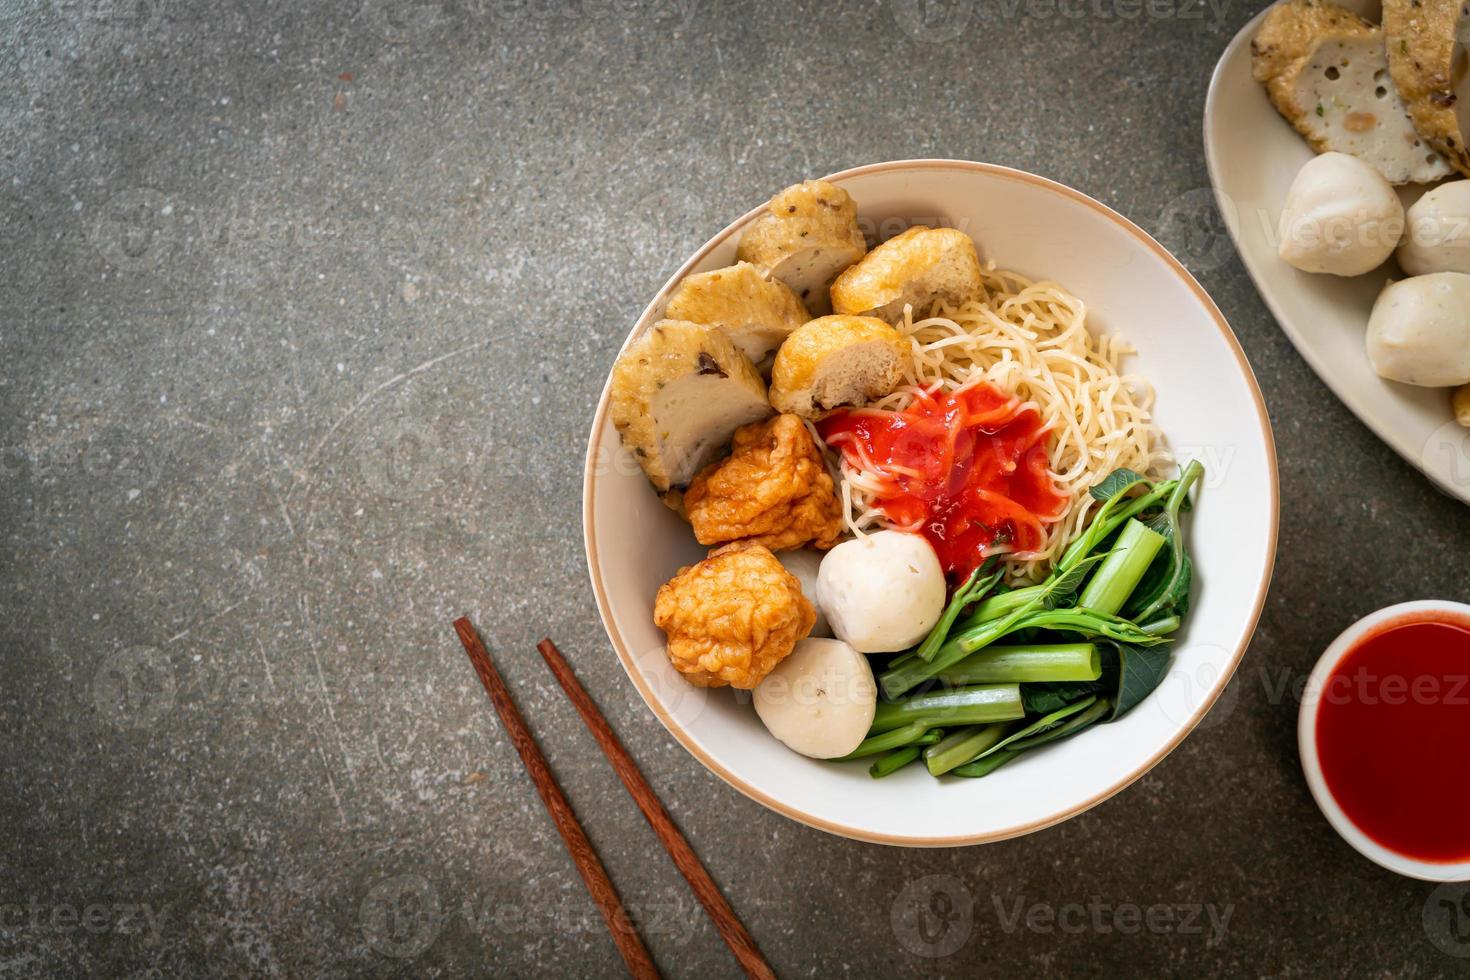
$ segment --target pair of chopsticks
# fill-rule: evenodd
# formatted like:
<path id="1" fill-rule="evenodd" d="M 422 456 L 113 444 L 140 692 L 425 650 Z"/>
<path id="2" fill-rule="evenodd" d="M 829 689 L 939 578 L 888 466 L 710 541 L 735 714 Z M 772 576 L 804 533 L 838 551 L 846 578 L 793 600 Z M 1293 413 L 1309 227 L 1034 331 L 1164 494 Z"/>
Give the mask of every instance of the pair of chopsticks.
<path id="1" fill-rule="evenodd" d="M 475 670 L 560 833 L 631 974 L 639 979 L 660 976 L 605 870 L 469 619 L 462 617 L 453 624 Z M 543 639 L 537 648 L 656 835 L 695 894 L 747 976 L 774 980 L 775 976 L 756 945 L 632 759 L 551 640 Z"/>

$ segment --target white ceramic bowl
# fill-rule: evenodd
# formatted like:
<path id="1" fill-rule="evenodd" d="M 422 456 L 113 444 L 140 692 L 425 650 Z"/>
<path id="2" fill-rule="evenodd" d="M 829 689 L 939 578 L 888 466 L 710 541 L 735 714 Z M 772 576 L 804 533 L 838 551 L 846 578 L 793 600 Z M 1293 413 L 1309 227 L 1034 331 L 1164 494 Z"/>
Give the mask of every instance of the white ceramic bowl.
<path id="1" fill-rule="evenodd" d="M 1408 621 L 1431 618 L 1446 618 L 1459 621 L 1470 621 L 1470 605 L 1442 600 L 1418 600 L 1390 606 L 1371 613 L 1354 623 L 1333 641 L 1316 663 L 1305 687 L 1298 722 L 1298 743 L 1303 770 L 1313 797 L 1335 831 L 1358 852 L 1383 867 L 1402 875 L 1432 882 L 1458 882 L 1470 880 L 1470 862 L 1438 863 L 1420 861 L 1389 849 L 1371 839 L 1350 820 L 1330 792 L 1322 771 L 1316 736 L 1316 723 L 1325 684 L 1345 656 L 1365 637 L 1397 620 Z"/>
<path id="2" fill-rule="evenodd" d="M 935 780 L 917 766 L 874 781 L 864 763 L 832 764 L 795 755 L 764 730 L 747 698 L 727 689 L 708 691 L 690 686 L 670 666 L 651 612 L 657 588 L 682 566 L 704 557 L 687 526 L 661 504 L 617 439 L 604 390 L 592 425 L 584 485 L 584 532 L 592 586 L 609 638 L 636 688 L 662 723 L 702 763 L 737 789 L 792 819 L 841 835 L 888 844 L 942 846 L 999 840 L 1050 826 L 1105 800 L 1154 766 L 1199 722 L 1226 684 L 1246 648 L 1264 602 L 1275 552 L 1278 500 L 1274 444 L 1262 398 L 1240 347 L 1217 308 L 1184 267 L 1140 229 L 1100 203 L 1068 187 L 1019 171 L 971 161 L 913 160 L 864 166 L 828 177 L 853 194 L 863 220 L 876 229 L 899 220 L 954 226 L 973 236 L 985 257 L 1030 277 L 1056 279 L 1087 301 L 1092 329 L 1121 331 L 1141 351 L 1131 365 L 1157 388 L 1156 415 L 1179 455 L 1201 457 L 1209 471 L 1188 529 L 1197 575 L 1197 595 L 1167 678 L 1155 694 L 1121 720 L 1044 749 L 981 780 Z M 684 263 L 653 299 L 629 335 L 634 338 L 656 320 L 670 291 L 687 274 L 732 264 L 738 235 L 759 207 L 727 226 Z"/>

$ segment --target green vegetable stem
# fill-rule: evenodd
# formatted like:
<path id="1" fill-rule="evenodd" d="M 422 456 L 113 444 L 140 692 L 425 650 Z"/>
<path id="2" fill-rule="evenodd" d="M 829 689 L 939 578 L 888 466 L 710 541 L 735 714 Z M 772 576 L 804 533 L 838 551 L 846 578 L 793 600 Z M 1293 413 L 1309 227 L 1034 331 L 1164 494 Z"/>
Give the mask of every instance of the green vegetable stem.
<path id="1" fill-rule="evenodd" d="M 976 653 L 937 675 L 942 683 L 953 686 L 976 684 L 1017 682 L 1092 681 L 1101 677 L 1101 661 L 1096 645 L 1085 643 L 1043 644 L 1020 646 L 991 646 Z"/>
<path id="2" fill-rule="evenodd" d="M 1190 507 L 1190 491 L 1205 473 L 1198 461 L 1189 461 L 1176 479 L 1152 483 L 1129 469 L 1116 470 L 1090 491 L 1098 504 L 1089 524 L 1063 552 L 1049 577 L 1040 584 L 1005 590 L 994 557 L 978 567 L 952 595 L 940 618 L 918 646 L 890 657 L 878 680 L 886 700 L 877 705 L 868 736 L 846 759 L 876 757 L 868 772 L 880 779 L 922 758 L 930 774 L 982 778 L 1030 750 L 1122 716 L 1154 691 L 1169 669 L 1171 639 L 1188 613 L 1193 574 L 1180 515 Z"/>
<path id="3" fill-rule="evenodd" d="M 881 733 L 872 733 L 855 749 L 846 756 L 840 757 L 842 761 L 857 759 L 888 752 L 895 749 L 913 745 L 932 744 L 939 741 L 941 734 L 937 729 L 931 730 L 927 723 L 920 721 L 897 726 Z"/>
<path id="4" fill-rule="evenodd" d="M 868 741 L 878 734 L 920 723 L 927 727 L 945 727 L 986 723 L 1017 719 L 1024 715 L 1019 684 L 993 684 L 924 693 L 901 701 L 880 702 L 877 706 Z"/>
<path id="5" fill-rule="evenodd" d="M 882 778 L 893 773 L 919 758 L 921 751 L 921 746 L 915 744 L 893 750 L 881 756 L 870 766 L 869 773 L 872 778 Z"/>
<path id="6" fill-rule="evenodd" d="M 926 661 L 931 659 L 950 631 L 956 619 L 964 608 L 985 595 L 1000 580 L 1001 572 L 991 570 L 995 563 L 994 556 L 978 566 L 955 593 L 938 621 L 913 654 Z"/>
<path id="7" fill-rule="evenodd" d="M 1115 614 L 1121 609 L 1145 574 L 1153 560 L 1165 543 L 1165 537 L 1135 519 L 1130 519 L 1123 527 L 1117 541 L 1078 599 L 1078 606 L 1096 612 Z"/>
<path id="8" fill-rule="evenodd" d="M 1005 733 L 1008 727 L 1004 722 L 990 725 L 961 728 L 947 735 L 939 742 L 923 751 L 925 762 L 930 774 L 938 776 L 974 759 L 999 741 Z"/>

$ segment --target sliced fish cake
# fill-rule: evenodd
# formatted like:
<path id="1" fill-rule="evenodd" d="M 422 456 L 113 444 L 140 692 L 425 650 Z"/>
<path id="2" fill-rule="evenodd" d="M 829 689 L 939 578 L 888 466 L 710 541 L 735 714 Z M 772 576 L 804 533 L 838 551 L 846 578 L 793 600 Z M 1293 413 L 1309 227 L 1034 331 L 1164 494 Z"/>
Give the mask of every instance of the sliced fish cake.
<path id="1" fill-rule="evenodd" d="M 1355 156 L 1374 166 L 1391 184 L 1427 183 L 1449 175 L 1452 166 L 1418 132 L 1390 74 L 1383 30 L 1338 5 L 1317 0 L 1288 0 L 1272 9 L 1252 42 L 1253 75 L 1264 86 L 1274 106 L 1318 152 L 1338 151 Z"/>
<path id="2" fill-rule="evenodd" d="M 768 202 L 767 209 L 750 223 L 737 246 L 737 259 L 752 263 L 789 286 L 812 315 L 819 316 L 831 310 L 828 290 L 836 276 L 863 256 L 867 245 L 858 224 L 856 204 L 844 189 L 826 181 L 812 180 L 785 188 Z"/>
<path id="3" fill-rule="evenodd" d="M 1470 125 L 1470 95 L 1465 81 L 1470 63 L 1463 41 L 1470 38 L 1470 24 L 1463 2 L 1438 0 L 1385 0 L 1382 9 L 1391 77 L 1419 134 L 1459 172 L 1470 176 L 1470 154 L 1465 143 Z"/>
<path id="4" fill-rule="evenodd" d="M 736 429 L 775 414 L 767 400 L 765 384 L 753 366 L 719 329 L 682 321 L 662 320 L 628 346 L 615 363 L 610 391 L 610 414 L 624 446 L 635 456 L 654 488 L 663 493 L 684 488 L 699 470 L 717 458 L 729 444 Z"/>

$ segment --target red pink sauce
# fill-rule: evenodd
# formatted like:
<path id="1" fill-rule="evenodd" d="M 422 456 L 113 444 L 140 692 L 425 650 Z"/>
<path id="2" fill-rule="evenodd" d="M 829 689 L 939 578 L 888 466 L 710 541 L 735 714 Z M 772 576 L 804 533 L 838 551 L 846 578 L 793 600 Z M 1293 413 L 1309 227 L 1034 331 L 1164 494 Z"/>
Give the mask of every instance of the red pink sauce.
<path id="1" fill-rule="evenodd" d="M 1008 551 L 1035 552 L 1044 545 L 1044 524 L 1062 517 L 1068 499 L 1057 492 L 1049 474 L 1045 441 L 1049 431 L 1035 407 L 994 386 L 982 383 L 957 393 L 921 394 L 902 412 L 850 408 L 819 421 L 817 428 L 828 444 L 841 451 L 849 464 L 881 480 L 880 506 L 885 516 L 896 525 L 915 528 L 931 542 L 950 581 L 961 581 L 983 561 L 1000 534 L 1008 536 Z"/>
<path id="2" fill-rule="evenodd" d="M 1465 761 L 1470 755 L 1470 621 L 1417 617 L 1391 623 L 1360 640 L 1339 663 L 1324 685 L 1315 724 L 1319 760 L 1329 792 L 1352 823 L 1381 846 L 1418 861 L 1450 864 L 1470 860 L 1470 781 L 1465 774 Z"/>

